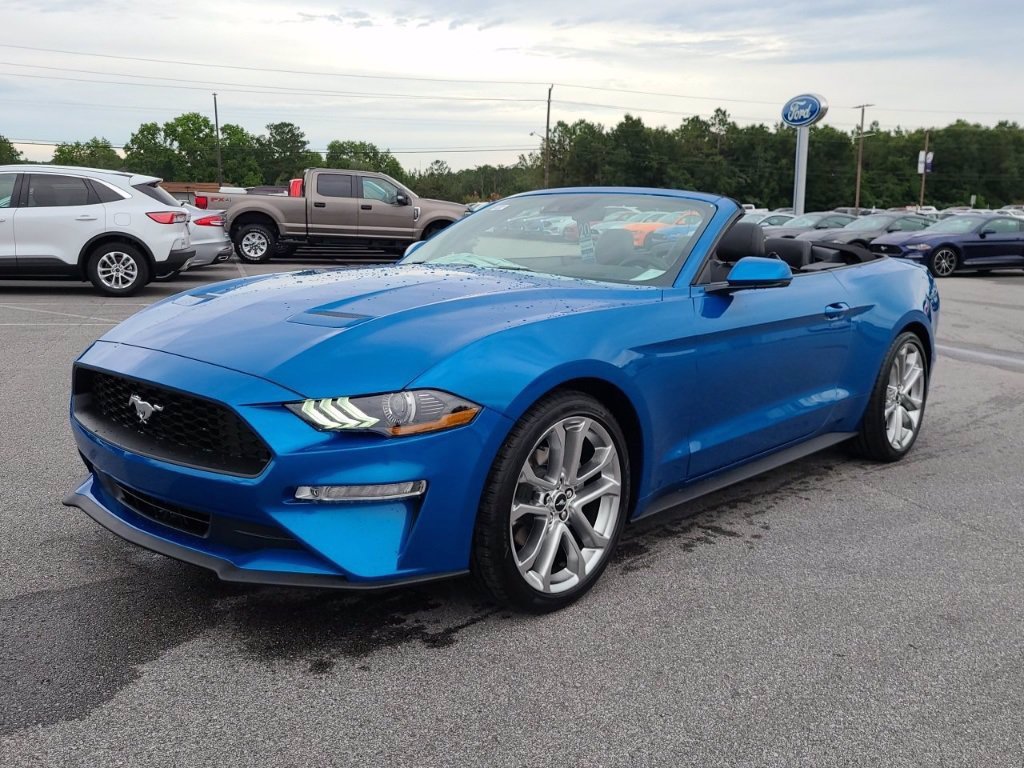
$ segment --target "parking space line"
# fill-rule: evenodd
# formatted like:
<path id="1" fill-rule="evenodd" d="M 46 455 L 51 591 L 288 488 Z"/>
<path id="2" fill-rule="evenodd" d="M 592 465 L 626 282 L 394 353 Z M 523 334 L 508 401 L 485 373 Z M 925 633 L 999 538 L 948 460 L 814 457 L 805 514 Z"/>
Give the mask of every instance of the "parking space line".
<path id="1" fill-rule="evenodd" d="M 0 309 L 11 309 L 29 312 L 40 313 L 87 320 L 100 320 L 111 323 L 117 323 L 122 321 L 119 319 L 115 320 L 113 319 L 103 318 L 92 315 L 87 316 L 78 314 L 31 308 L 26 307 L 22 305 L 0 304 Z"/>
<path id="2" fill-rule="evenodd" d="M 242 278 L 246 278 L 249 276 L 244 269 L 241 261 L 236 261 L 235 264 L 237 270 L 239 274 Z"/>
<path id="3" fill-rule="evenodd" d="M 103 322 L 88 322 L 66 323 L 53 322 L 17 323 L 4 323 L 0 322 L 0 327 L 51 327 L 55 326 L 62 327 L 102 326 L 116 325 L 119 321 L 107 321 Z"/>
<path id="4" fill-rule="evenodd" d="M 1009 353 L 988 352 L 974 349 L 939 343 L 935 348 L 941 355 L 966 362 L 972 362 L 1015 371 L 1024 371 L 1024 356 L 1019 356 Z"/>

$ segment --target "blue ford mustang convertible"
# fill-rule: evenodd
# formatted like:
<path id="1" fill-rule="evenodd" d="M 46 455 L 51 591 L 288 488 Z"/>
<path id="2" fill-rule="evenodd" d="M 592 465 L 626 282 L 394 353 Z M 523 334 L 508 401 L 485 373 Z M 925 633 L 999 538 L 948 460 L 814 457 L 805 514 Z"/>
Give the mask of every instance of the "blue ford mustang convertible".
<path id="1" fill-rule="evenodd" d="M 767 239 L 730 198 L 654 189 L 589 188 L 533 192 L 496 202 L 410 250 L 397 266 L 284 273 L 207 285 L 157 303 L 113 329 L 90 347 L 74 365 L 71 426 L 89 476 L 66 500 L 115 533 L 151 550 L 211 569 L 226 580 L 367 589 L 472 572 L 496 600 L 535 612 L 559 608 L 590 590 L 606 566 L 627 521 L 657 512 L 843 440 L 874 460 L 897 461 L 911 449 L 921 427 L 932 363 L 939 302 L 932 277 L 920 266 L 847 246 Z M 695 211 L 701 221 L 667 250 L 636 248 L 631 232 L 611 229 L 595 241 L 590 229 L 608 210 Z M 543 216 L 575 219 L 578 236 L 544 236 L 508 227 L 510 219 L 538 209 Z"/>

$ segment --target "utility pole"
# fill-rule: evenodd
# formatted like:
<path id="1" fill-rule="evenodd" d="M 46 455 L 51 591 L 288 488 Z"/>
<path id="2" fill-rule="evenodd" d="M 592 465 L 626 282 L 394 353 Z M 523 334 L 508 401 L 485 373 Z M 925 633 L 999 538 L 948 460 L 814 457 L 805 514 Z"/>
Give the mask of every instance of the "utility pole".
<path id="1" fill-rule="evenodd" d="M 549 176 L 550 154 L 549 146 L 550 130 L 551 101 L 553 88 L 553 84 L 549 87 L 547 101 L 547 112 L 546 123 L 543 158 L 544 166 L 544 178 L 543 182 L 544 188 L 549 188 Z"/>
<path id="2" fill-rule="evenodd" d="M 924 160 L 922 168 L 919 207 L 923 207 L 925 196 L 926 181 L 928 166 L 928 152 L 930 131 L 926 130 L 925 136 L 924 153 Z"/>
<path id="3" fill-rule="evenodd" d="M 221 139 L 219 127 L 219 118 L 217 98 L 217 93 L 213 92 L 213 98 L 215 117 L 216 151 L 218 185 L 223 186 L 223 174 L 221 148 Z"/>
<path id="4" fill-rule="evenodd" d="M 859 108 L 861 111 L 860 125 L 858 137 L 858 150 L 856 174 L 855 202 L 853 207 L 860 209 L 860 197 L 862 177 L 863 151 L 865 132 L 864 134 L 865 114 L 866 108 L 873 106 L 873 104 L 863 104 L 854 108 Z"/>

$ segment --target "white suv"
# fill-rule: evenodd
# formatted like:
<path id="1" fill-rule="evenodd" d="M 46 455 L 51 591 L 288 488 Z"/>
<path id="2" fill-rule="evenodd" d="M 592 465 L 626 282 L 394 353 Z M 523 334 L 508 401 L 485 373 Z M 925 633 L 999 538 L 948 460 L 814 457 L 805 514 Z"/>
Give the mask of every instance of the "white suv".
<path id="1" fill-rule="evenodd" d="M 186 269 L 195 252 L 190 246 L 186 213 L 172 196 L 160 187 L 158 178 L 94 169 L 29 164 L 0 166 L 0 279 L 89 279 L 100 293 L 113 296 L 134 295 L 155 277 L 169 276 Z"/>

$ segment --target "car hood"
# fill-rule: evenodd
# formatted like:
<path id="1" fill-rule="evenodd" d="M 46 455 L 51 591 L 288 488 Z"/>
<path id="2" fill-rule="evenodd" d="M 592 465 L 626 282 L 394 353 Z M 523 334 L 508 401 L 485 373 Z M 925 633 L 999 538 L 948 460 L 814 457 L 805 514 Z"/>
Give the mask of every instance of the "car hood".
<path id="1" fill-rule="evenodd" d="M 421 197 L 416 199 L 416 203 L 427 208 L 431 211 L 449 211 L 456 216 L 461 216 L 469 212 L 467 205 L 449 201 Z"/>
<path id="2" fill-rule="evenodd" d="M 420 264 L 277 274 L 207 285 L 166 300 L 138 313 L 107 333 L 101 340 L 157 350 L 247 373 L 274 382 L 309 398 L 399 390 L 449 355 L 483 337 L 526 323 L 638 302 L 660 300 L 662 291 L 650 287 L 618 285 L 493 269 L 429 266 Z"/>

